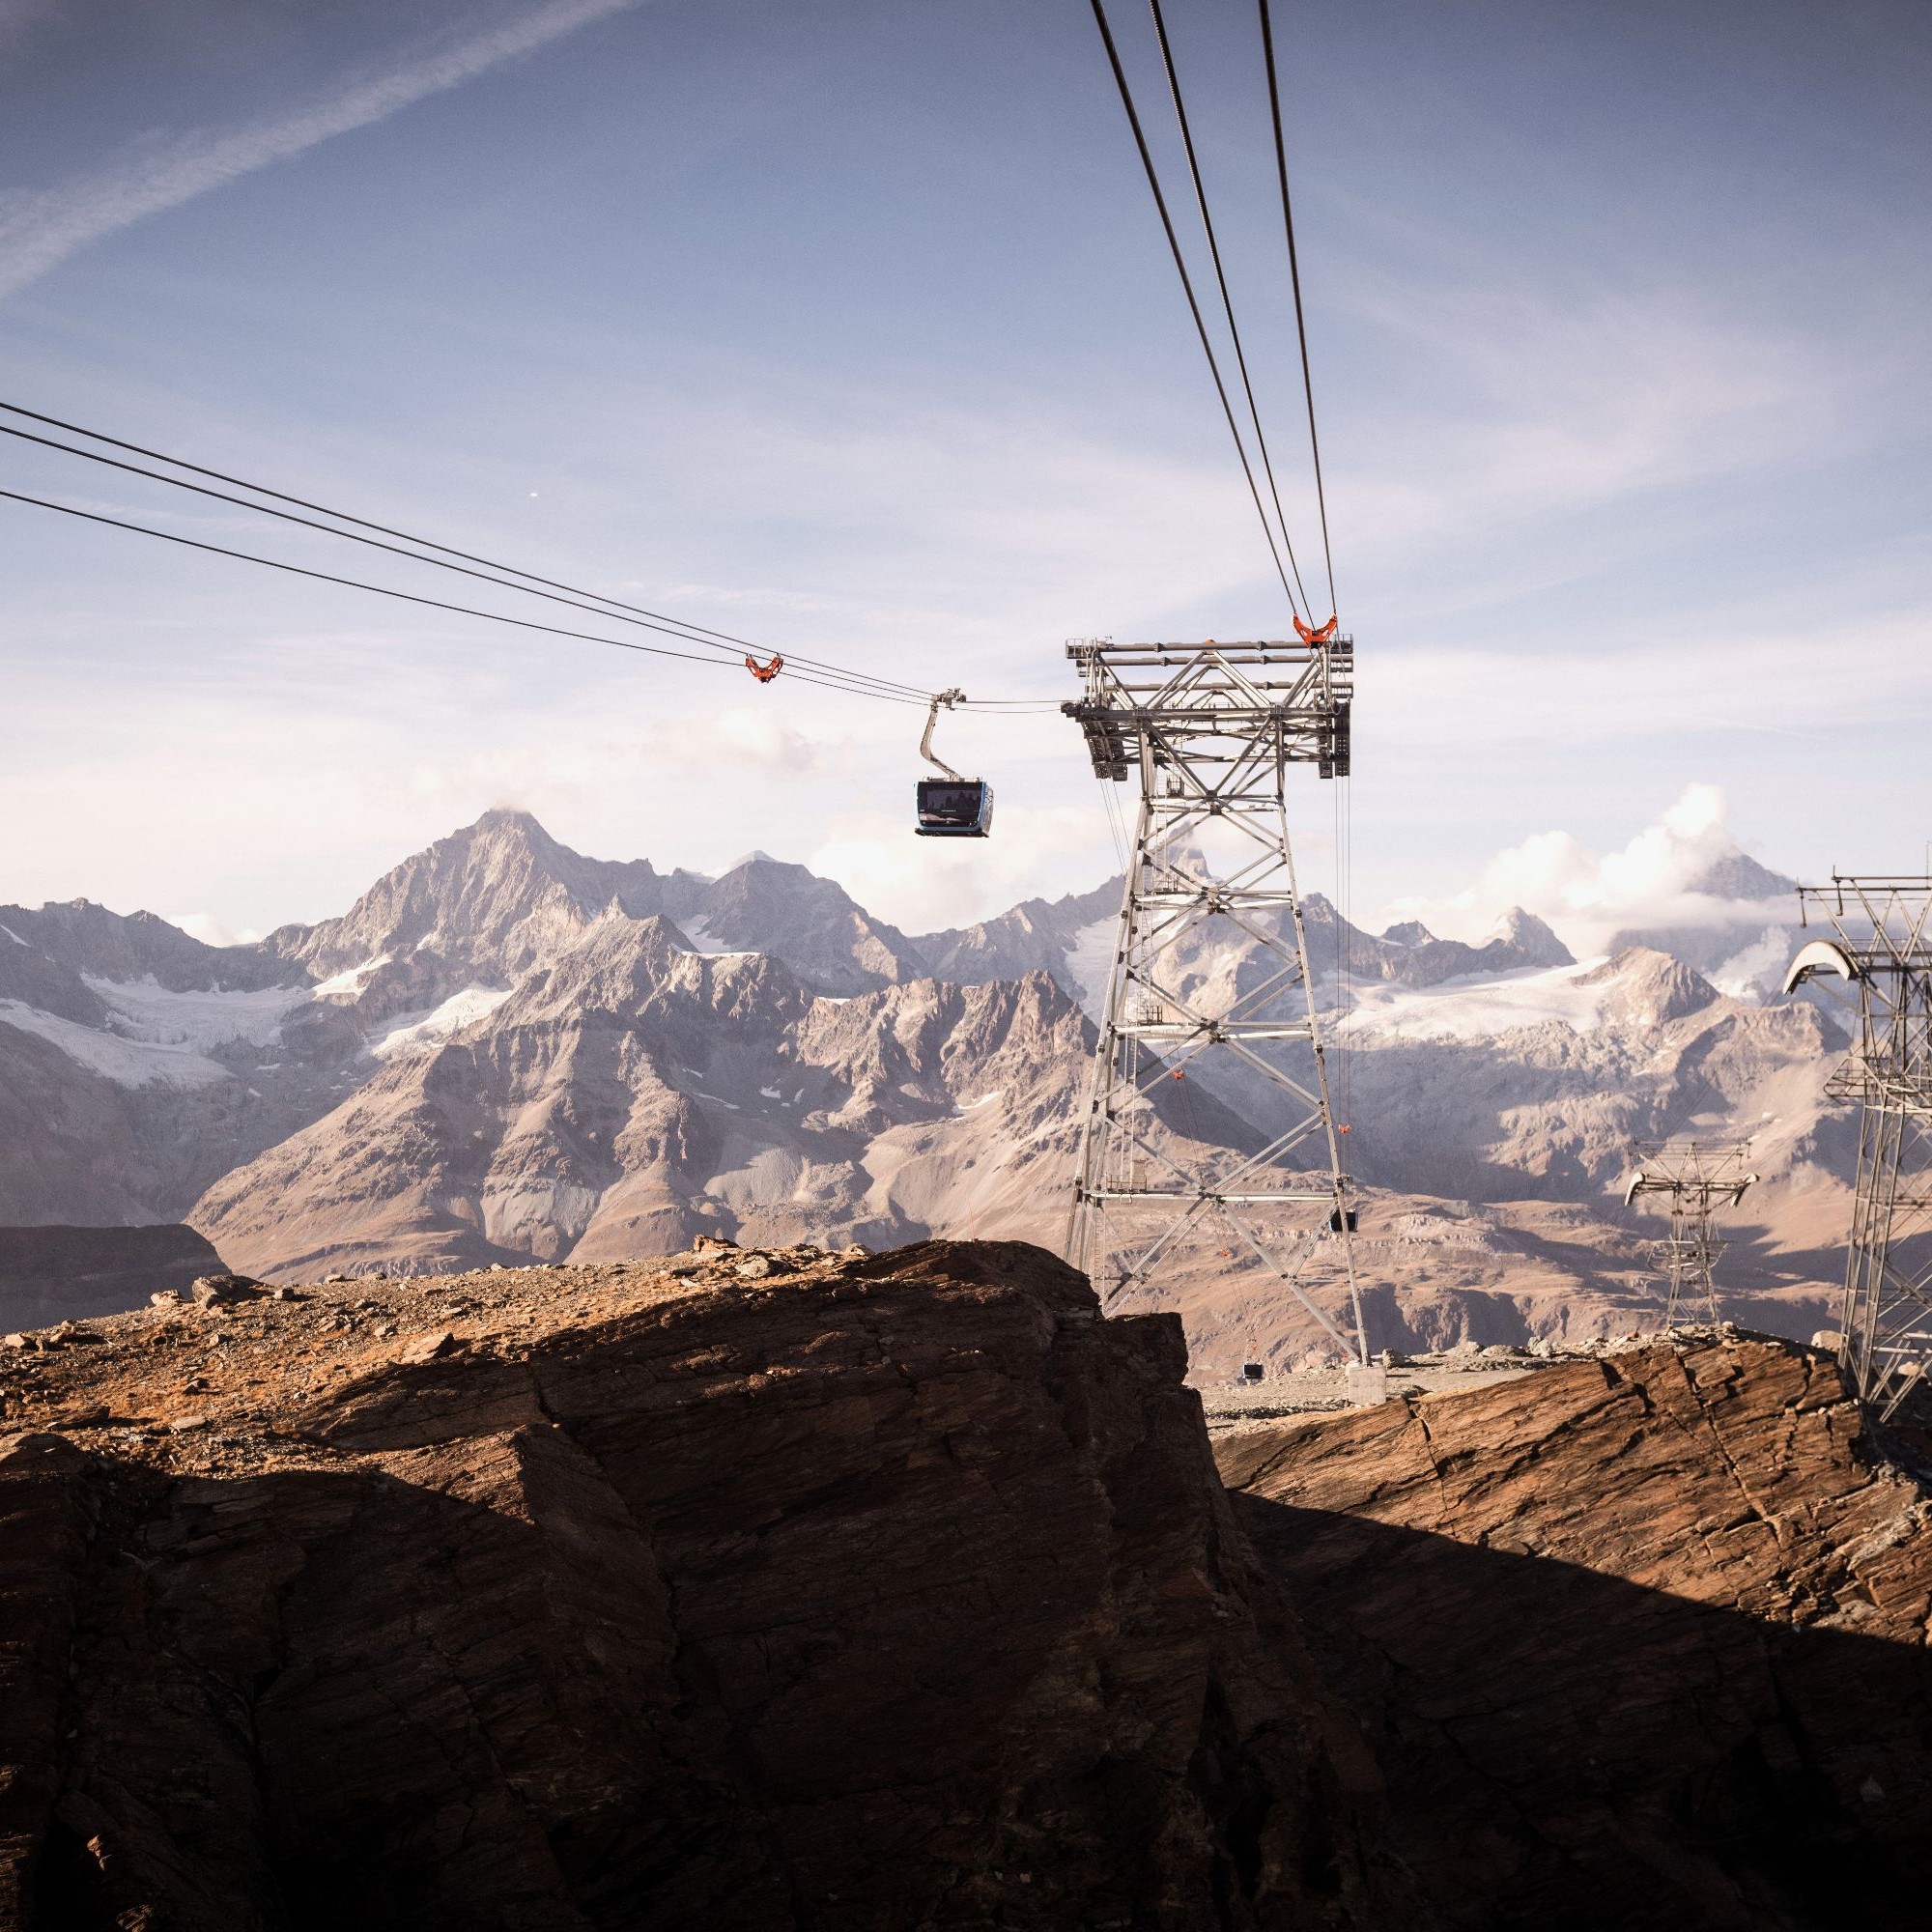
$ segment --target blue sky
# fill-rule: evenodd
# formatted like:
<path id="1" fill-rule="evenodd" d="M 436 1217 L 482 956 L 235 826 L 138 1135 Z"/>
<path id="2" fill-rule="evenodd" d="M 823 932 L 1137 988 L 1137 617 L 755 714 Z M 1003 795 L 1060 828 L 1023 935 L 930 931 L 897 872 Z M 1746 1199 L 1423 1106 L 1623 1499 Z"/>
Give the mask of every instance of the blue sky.
<path id="1" fill-rule="evenodd" d="M 0 3 L 0 396 L 801 653 L 980 696 L 1067 695 L 1066 637 L 1280 634 L 1286 622 L 1083 0 L 540 0 L 464 6 Z M 1681 804 L 1787 871 L 1916 867 L 1927 838 L 1932 385 L 1926 374 L 1932 19 L 1919 5 L 1276 4 L 1343 615 L 1359 639 L 1353 901 L 1480 925 L 1486 877 L 1559 901 Z M 905 829 L 920 719 L 902 710 L 416 611 L 0 504 L 0 649 L 11 753 L 0 765 L 0 901 L 84 895 L 253 929 L 336 911 L 384 865 L 495 804 L 525 805 L 584 850 L 712 867 L 753 846 L 813 864 L 913 930 L 1090 883 L 1114 861 L 1074 729 L 1057 718 L 948 721 L 941 748 L 998 785 L 998 837 L 936 851 Z M 1305 561 L 1315 552 L 1253 14 L 1245 0 L 1169 0 L 1169 15 Z M 13 444 L 0 484 L 440 595 L 457 583 Z M 1333 888 L 1332 800 L 1311 778 L 1296 795 L 1309 882 Z M 1149 119 L 1166 140 L 1145 11 L 1113 0 Z M 1493 856 L 1553 832 L 1551 878 Z"/>

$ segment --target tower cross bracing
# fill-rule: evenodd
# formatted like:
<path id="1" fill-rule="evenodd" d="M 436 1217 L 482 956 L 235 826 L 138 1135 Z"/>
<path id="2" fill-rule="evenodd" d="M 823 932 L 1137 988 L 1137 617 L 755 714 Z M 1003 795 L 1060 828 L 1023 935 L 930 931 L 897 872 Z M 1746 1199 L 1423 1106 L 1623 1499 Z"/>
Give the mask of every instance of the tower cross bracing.
<path id="1" fill-rule="evenodd" d="M 1351 639 L 1184 644 L 1069 643 L 1086 692 L 1062 709 L 1082 726 L 1097 777 L 1138 783 L 1140 795 L 1114 954 L 1101 1014 L 1068 1237 L 1068 1258 L 1086 1272 L 1112 1262 L 1112 1295 L 1153 1275 L 1190 1233 L 1215 1223 L 1272 1272 L 1335 1344 L 1366 1365 L 1367 1348 L 1349 1238 L 1354 1222 L 1333 1110 L 1286 811 L 1289 767 L 1313 764 L 1322 779 L 1348 776 L 1353 655 Z M 1264 1101 L 1261 1145 L 1235 1151 L 1174 1130 L 1189 1074 L 1222 1071 Z M 1351 1292 L 1349 1334 L 1304 1290 L 1298 1277 L 1320 1243 L 1337 1237 Z M 1263 1236 L 1285 1214 L 1312 1236 L 1288 1267 Z M 1232 984 L 1199 969 L 1221 939 L 1244 961 Z"/>
<path id="2" fill-rule="evenodd" d="M 1834 875 L 1829 886 L 1799 889 L 1805 924 L 1818 918 L 1832 932 L 1804 944 L 1793 960 L 1784 983 L 1787 992 L 1807 980 L 1841 980 L 1859 1001 L 1853 1048 L 1827 1087 L 1829 1096 L 1860 1106 L 1859 1157 L 1840 1324 L 1842 1363 L 1855 1393 L 1883 1418 L 1890 1417 L 1932 1369 L 1932 877 L 1916 875 Z"/>
<path id="3" fill-rule="evenodd" d="M 1636 1167 L 1625 1190 L 1626 1207 L 1643 1197 L 1660 1197 L 1667 1201 L 1671 1232 L 1660 1244 L 1667 1274 L 1666 1326 L 1675 1324 L 1682 1308 L 1694 1296 L 1700 1298 L 1712 1322 L 1720 1319 L 1713 1271 L 1724 1249 L 1712 1234 L 1715 1215 L 1720 1208 L 1736 1206 L 1759 1177 L 1747 1171 L 1751 1143 L 1669 1140 L 1638 1145 Z"/>

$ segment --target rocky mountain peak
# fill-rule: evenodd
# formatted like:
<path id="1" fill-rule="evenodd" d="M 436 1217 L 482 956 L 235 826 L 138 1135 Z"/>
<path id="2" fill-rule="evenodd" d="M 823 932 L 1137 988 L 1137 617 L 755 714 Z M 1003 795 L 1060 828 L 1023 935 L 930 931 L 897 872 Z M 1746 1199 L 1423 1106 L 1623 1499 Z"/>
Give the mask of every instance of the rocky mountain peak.
<path id="1" fill-rule="evenodd" d="M 1660 1027 L 1700 1011 L 1723 998 L 1703 977 L 1673 955 L 1638 946 L 1625 949 L 1592 971 L 1578 976 L 1578 984 L 1610 986 L 1604 1008 L 1605 1015 L 1640 1027 Z"/>
<path id="2" fill-rule="evenodd" d="M 1775 995 L 1788 952 L 1786 936 L 1798 926 L 1797 882 L 1763 866 L 1741 850 L 1733 848 L 1719 855 L 1686 884 L 1677 905 L 1655 923 L 1619 929 L 1607 941 L 1610 952 L 1637 945 L 1672 953 L 1727 986 L 1749 987 L 1760 997 Z"/>
<path id="3" fill-rule="evenodd" d="M 1 970 L 24 971 L 19 952 L 34 952 L 57 972 L 124 983 L 149 980 L 169 990 L 251 989 L 296 982 L 300 975 L 251 947 L 212 947 L 149 911 L 122 915 L 84 897 L 66 902 L 50 902 L 36 910 L 15 906 L 0 907 Z"/>
<path id="4" fill-rule="evenodd" d="M 754 854 L 671 908 L 703 950 L 736 949 L 779 953 L 812 987 L 842 997 L 925 977 L 932 971 L 917 948 L 897 928 L 867 914 L 838 883 L 815 875 L 804 867 Z"/>
<path id="5" fill-rule="evenodd" d="M 1576 963 L 1571 951 L 1543 920 L 1520 905 L 1506 911 L 1491 930 L 1488 944 L 1504 946 L 1520 956 L 1520 963 L 1525 966 L 1556 967 Z"/>
<path id="6" fill-rule="evenodd" d="M 1797 891 L 1797 881 L 1768 868 L 1740 849 L 1734 848 L 1713 860 L 1691 883 L 1689 890 L 1721 899 L 1749 901 L 1789 900 Z"/>
<path id="7" fill-rule="evenodd" d="M 283 928 L 266 942 L 269 950 L 305 965 L 321 980 L 355 976 L 348 991 L 366 1017 L 435 1005 L 469 984 L 506 985 L 568 946 L 613 902 L 640 912 L 657 910 L 659 881 L 648 861 L 611 863 L 588 859 L 554 839 L 530 813 L 500 808 L 404 861 L 376 883 L 347 914 L 309 928 Z"/>
<path id="8" fill-rule="evenodd" d="M 1436 937 L 1422 922 L 1410 920 L 1393 924 L 1384 929 L 1380 937 L 1385 942 L 1407 947 L 1412 947 L 1433 942 Z"/>
<path id="9" fill-rule="evenodd" d="M 508 838 L 521 839 L 528 843 L 561 849 L 533 814 L 520 808 L 496 807 L 486 810 L 470 827 L 461 829 L 451 836 L 456 838 Z"/>

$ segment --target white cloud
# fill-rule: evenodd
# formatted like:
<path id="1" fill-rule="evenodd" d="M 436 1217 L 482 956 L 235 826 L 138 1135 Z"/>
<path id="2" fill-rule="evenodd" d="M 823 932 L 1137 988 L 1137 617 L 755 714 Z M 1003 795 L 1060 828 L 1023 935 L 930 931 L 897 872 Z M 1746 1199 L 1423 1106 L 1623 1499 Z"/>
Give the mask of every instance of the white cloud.
<path id="1" fill-rule="evenodd" d="M 167 922 L 195 939 L 209 946 L 221 947 L 250 943 L 262 937 L 261 932 L 253 928 L 234 929 L 213 915 L 202 911 L 163 915 Z"/>
<path id="2" fill-rule="evenodd" d="M 803 777 L 818 770 L 820 749 L 783 719 L 771 713 L 733 708 L 721 713 L 698 733 L 677 732 L 662 745 L 659 754 L 685 764 L 698 764 L 714 770 L 748 765 L 765 773 Z"/>
<path id="3" fill-rule="evenodd" d="M 996 804 L 993 835 L 985 840 L 921 838 L 911 834 L 912 795 L 908 785 L 905 819 L 893 821 L 875 813 L 842 822 L 805 861 L 812 871 L 837 879 L 868 911 L 912 934 L 971 924 L 1032 895 L 1054 897 L 1098 884 L 1119 867 L 1108 847 L 1101 815 L 1090 806 L 1003 810 Z"/>
<path id="4" fill-rule="evenodd" d="M 201 130 L 172 137 L 154 136 L 131 146 L 95 174 L 41 190 L 0 194 L 0 298 L 23 288 L 80 249 L 147 216 L 169 210 L 338 135 L 367 127 L 427 97 L 457 87 L 570 33 L 638 4 L 638 0 L 553 0 L 486 31 L 419 50 L 387 72 L 362 77 L 278 119 L 224 132 Z"/>
<path id="5" fill-rule="evenodd" d="M 1766 910 L 1755 902 L 1726 900 L 1698 889 L 1715 864 L 1740 851 L 1729 826 L 1727 801 L 1719 787 L 1692 782 L 1672 805 L 1619 850 L 1595 855 L 1566 831 L 1548 831 L 1533 835 L 1493 857 L 1468 888 L 1445 897 L 1398 899 L 1385 911 L 1387 921 L 1418 919 L 1441 936 L 1476 940 L 1488 933 L 1505 911 L 1520 905 L 1548 923 L 1580 956 L 1601 952 L 1617 930 L 1636 927 L 1709 926 Z"/>
<path id="6" fill-rule="evenodd" d="M 1418 544 L 1434 548 L 1476 537 L 1492 554 L 1497 524 L 1544 520 L 1773 465 L 1789 467 L 1792 449 L 1831 447 L 1852 393 L 1873 388 L 1895 364 L 1895 344 L 1854 358 L 1740 302 L 1723 308 L 1709 288 L 1668 283 L 1578 291 L 1510 257 L 1395 276 L 1353 268 L 1337 293 L 1353 317 L 1388 338 L 1415 387 L 1394 398 L 1357 445 L 1375 451 L 1374 466 L 1338 464 L 1331 495 L 1339 541 L 1354 571 L 1384 557 L 1403 565 Z M 1494 595 L 1493 568 L 1485 568 L 1488 594 Z"/>
<path id="7" fill-rule="evenodd" d="M 1411 747 L 1565 743 L 1707 736 L 1718 729 L 1809 735 L 1831 726 L 1922 717 L 1932 708 L 1932 656 L 1922 648 L 1932 610 L 1918 607 L 1879 616 L 1751 630 L 1679 619 L 1662 626 L 1634 625 L 1619 612 L 1548 652 L 1455 649 L 1364 651 L 1358 661 L 1359 720 L 1374 716 L 1379 743 Z"/>
<path id="8" fill-rule="evenodd" d="M 689 782 L 708 796 L 722 781 L 734 787 L 742 810 L 749 780 L 757 785 L 812 777 L 828 761 L 836 766 L 842 747 L 822 737 L 809 737 L 784 717 L 735 708 L 710 715 L 696 710 L 664 711 L 615 725 L 606 703 L 568 703 L 526 716 L 528 730 L 504 730 L 501 721 L 480 716 L 467 721 L 478 740 L 467 751 L 437 745 L 421 749 L 410 764 L 405 781 L 412 798 L 461 814 L 482 808 L 476 803 L 528 810 L 540 815 L 636 791 L 642 783 L 659 792 L 667 780 Z M 651 855 L 683 862 L 689 853 Z"/>
<path id="9" fill-rule="evenodd" d="M 1596 500 L 1638 486 L 1677 480 L 1783 446 L 1829 400 L 1817 392 L 1812 346 L 1744 317 L 1723 317 L 1669 289 L 1561 298 L 1520 279 L 1513 285 L 1432 289 L 1420 301 L 1411 291 L 1376 305 L 1378 320 L 1429 355 L 1461 364 L 1479 395 L 1485 432 L 1462 447 L 1468 473 L 1486 476 L 1521 497 L 1562 501 Z M 1793 408 L 1805 412 L 1805 423 L 1793 424 Z"/>

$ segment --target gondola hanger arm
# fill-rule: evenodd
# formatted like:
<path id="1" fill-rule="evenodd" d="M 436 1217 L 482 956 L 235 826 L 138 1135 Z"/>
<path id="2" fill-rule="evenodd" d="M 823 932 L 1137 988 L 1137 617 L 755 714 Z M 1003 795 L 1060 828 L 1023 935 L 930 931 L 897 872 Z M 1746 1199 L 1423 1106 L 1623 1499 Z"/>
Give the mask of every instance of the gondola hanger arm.
<path id="1" fill-rule="evenodd" d="M 966 699 L 962 690 L 954 688 L 936 694 L 932 698 L 920 748 L 922 757 L 950 779 L 962 783 L 961 775 L 935 754 L 930 745 L 939 711 L 943 707 L 949 710 Z"/>

